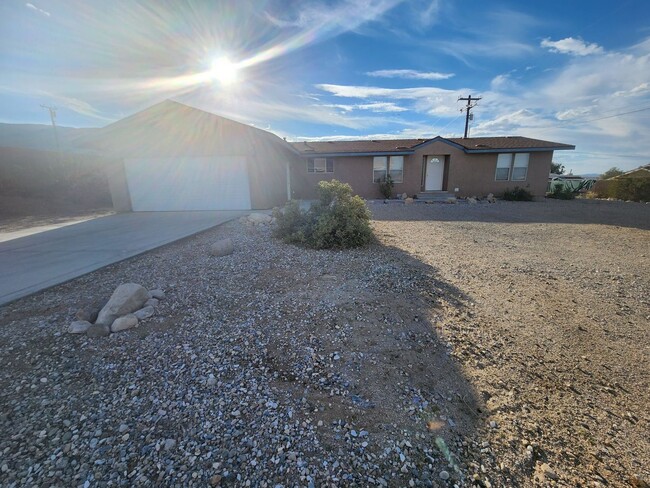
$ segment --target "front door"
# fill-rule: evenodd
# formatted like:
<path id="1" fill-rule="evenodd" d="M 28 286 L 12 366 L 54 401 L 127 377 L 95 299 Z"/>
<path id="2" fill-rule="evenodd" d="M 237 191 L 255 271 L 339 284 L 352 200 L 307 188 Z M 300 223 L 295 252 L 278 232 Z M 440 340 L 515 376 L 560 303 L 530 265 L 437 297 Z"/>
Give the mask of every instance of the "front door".
<path id="1" fill-rule="evenodd" d="M 426 156 L 426 163 L 425 191 L 441 191 L 443 186 L 444 168 L 444 156 Z"/>

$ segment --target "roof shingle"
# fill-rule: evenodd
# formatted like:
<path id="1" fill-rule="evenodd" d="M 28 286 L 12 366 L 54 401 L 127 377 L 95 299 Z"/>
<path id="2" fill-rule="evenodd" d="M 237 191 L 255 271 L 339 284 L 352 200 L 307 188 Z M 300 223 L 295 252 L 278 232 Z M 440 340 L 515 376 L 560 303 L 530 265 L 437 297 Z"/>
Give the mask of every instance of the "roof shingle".
<path id="1" fill-rule="evenodd" d="M 518 136 L 501 137 L 450 138 L 418 139 L 355 140 L 343 141 L 323 141 L 311 142 L 307 141 L 291 143 L 295 149 L 304 155 L 311 154 L 364 153 L 384 152 L 407 153 L 413 152 L 417 146 L 431 141 L 438 140 L 456 145 L 467 152 L 492 152 L 500 150 L 532 149 L 541 150 L 574 149 L 575 146 L 548 141 L 534 139 Z"/>

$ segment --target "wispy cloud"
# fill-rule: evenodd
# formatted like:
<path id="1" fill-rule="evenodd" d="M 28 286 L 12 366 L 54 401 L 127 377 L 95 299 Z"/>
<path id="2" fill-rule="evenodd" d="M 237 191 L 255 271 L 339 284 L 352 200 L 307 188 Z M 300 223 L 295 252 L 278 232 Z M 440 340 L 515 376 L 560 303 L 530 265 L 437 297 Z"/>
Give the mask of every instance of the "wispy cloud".
<path id="1" fill-rule="evenodd" d="M 391 113 L 408 111 L 408 109 L 391 102 L 373 102 L 375 103 L 359 104 L 322 104 L 321 107 L 326 107 L 339 109 L 345 112 L 351 112 L 355 110 L 365 110 L 377 113 Z"/>
<path id="2" fill-rule="evenodd" d="M 579 38 L 568 37 L 557 41 L 551 41 L 549 37 L 541 41 L 540 46 L 546 48 L 552 52 L 567 54 L 574 56 L 585 56 L 595 54 L 600 54 L 604 52 L 603 48 L 595 43 L 587 43 L 583 40 Z"/>
<path id="3" fill-rule="evenodd" d="M 36 12 L 47 17 L 50 17 L 50 13 L 44 10 L 39 8 L 33 4 L 31 3 L 26 3 L 25 5 L 27 8 Z"/>
<path id="4" fill-rule="evenodd" d="M 408 69 L 392 69 L 388 70 L 380 70 L 368 72 L 365 74 L 372 77 L 395 78 L 425 80 L 445 80 L 453 77 L 455 73 L 424 72 Z"/>
<path id="5" fill-rule="evenodd" d="M 275 14 L 269 11 L 265 12 L 267 19 L 276 26 L 284 28 L 289 27 L 295 27 L 307 30 L 324 26 L 336 30 L 347 31 L 352 30 L 367 22 L 379 19 L 386 12 L 404 0 L 369 0 L 361 2 L 350 0 L 344 0 L 332 3 L 310 1 L 300 3 L 300 10 L 286 9 L 286 5 L 282 4 L 281 14 Z"/>

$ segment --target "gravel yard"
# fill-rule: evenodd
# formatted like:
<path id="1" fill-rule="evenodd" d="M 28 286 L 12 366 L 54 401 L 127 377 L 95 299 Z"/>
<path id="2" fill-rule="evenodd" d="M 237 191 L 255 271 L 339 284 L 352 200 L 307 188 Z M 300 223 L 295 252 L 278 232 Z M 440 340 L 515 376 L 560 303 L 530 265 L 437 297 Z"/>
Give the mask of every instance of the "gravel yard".
<path id="1" fill-rule="evenodd" d="M 649 405 L 650 205 L 615 202 L 553 202 L 435 205 L 371 204 L 378 242 L 365 249 L 341 252 L 304 250 L 271 239 L 269 229 L 233 222 L 138 257 L 114 265 L 0 308 L 0 485 L 5 486 L 426 486 L 645 486 L 650 479 Z M 78 308 L 105 301 L 118 284 L 131 281 L 167 292 L 155 315 L 135 329 L 96 339 L 65 333 Z M 212 258 L 207 251 L 213 242 L 229 236 L 235 243 L 235 254 Z"/>

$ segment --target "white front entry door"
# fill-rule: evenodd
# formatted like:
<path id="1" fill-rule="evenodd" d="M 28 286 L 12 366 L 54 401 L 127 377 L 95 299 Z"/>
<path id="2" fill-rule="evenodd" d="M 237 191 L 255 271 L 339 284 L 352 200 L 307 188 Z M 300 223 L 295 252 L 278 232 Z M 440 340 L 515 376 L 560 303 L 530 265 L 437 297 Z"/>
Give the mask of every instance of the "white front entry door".
<path id="1" fill-rule="evenodd" d="M 426 163 L 425 191 L 442 191 L 444 171 L 444 156 L 427 156 Z"/>
<path id="2" fill-rule="evenodd" d="M 246 210 L 251 208 L 249 183 L 246 159 L 242 157 L 222 156 L 208 157 L 146 158 L 124 159 L 128 187 L 133 211 L 183 211 L 206 210 Z"/>

